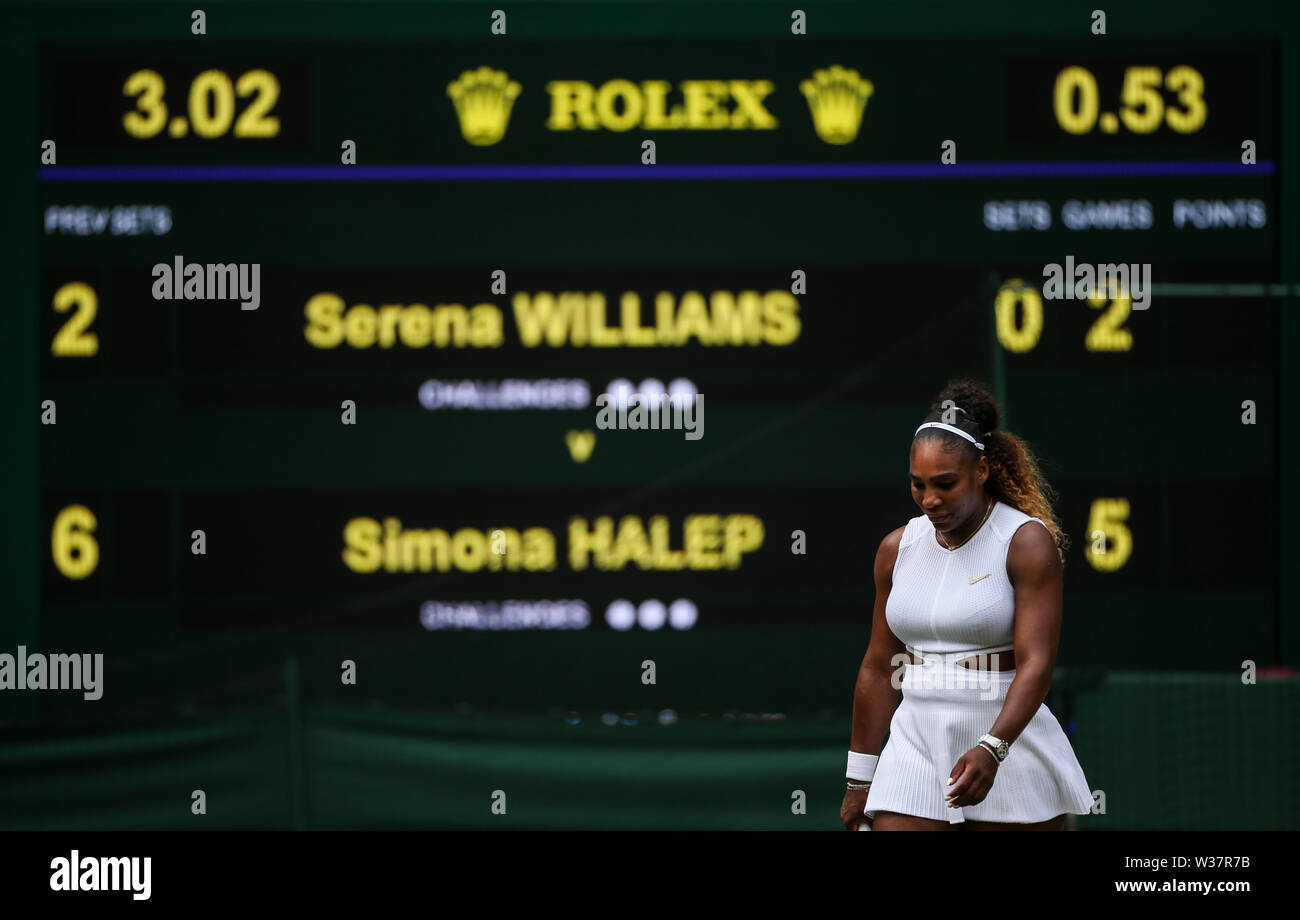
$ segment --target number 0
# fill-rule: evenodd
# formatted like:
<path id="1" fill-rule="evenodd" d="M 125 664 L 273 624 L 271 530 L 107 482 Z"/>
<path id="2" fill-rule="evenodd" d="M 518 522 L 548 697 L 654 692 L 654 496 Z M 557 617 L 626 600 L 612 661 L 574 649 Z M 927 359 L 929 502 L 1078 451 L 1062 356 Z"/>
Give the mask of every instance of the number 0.
<path id="1" fill-rule="evenodd" d="M 1092 130 L 1098 117 L 1099 95 L 1096 80 L 1088 70 L 1078 66 L 1068 66 L 1060 72 L 1055 83 L 1053 96 L 1055 115 L 1061 128 L 1071 134 L 1082 135 Z"/>
<path id="2" fill-rule="evenodd" d="M 1000 287 L 995 302 L 996 331 L 999 341 L 1006 350 L 1017 353 L 1024 353 L 1032 350 L 1040 339 L 1043 327 L 1043 312 L 1041 294 L 1019 279 L 1010 279 Z M 1022 309 L 1021 320 L 1018 325 L 1016 315 L 1018 304 Z"/>

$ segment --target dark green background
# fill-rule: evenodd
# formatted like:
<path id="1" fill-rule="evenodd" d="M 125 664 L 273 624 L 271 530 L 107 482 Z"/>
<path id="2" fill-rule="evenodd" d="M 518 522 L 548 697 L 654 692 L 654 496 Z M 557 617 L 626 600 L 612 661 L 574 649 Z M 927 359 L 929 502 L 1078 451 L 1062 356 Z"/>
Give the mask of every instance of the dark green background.
<path id="1" fill-rule="evenodd" d="M 1258 791 L 1293 746 L 1295 680 L 1253 689 L 1232 678 L 1245 657 L 1265 666 L 1296 663 L 1286 479 L 1295 299 L 1180 299 L 1132 319 L 1141 354 L 1087 355 L 1066 305 L 1049 305 L 1048 335 L 1036 356 L 1003 356 L 992 341 L 991 294 L 1006 277 L 1034 277 L 1046 260 L 1151 261 L 1156 282 L 1296 282 L 1293 188 L 1269 178 L 919 180 L 906 182 L 628 183 L 131 185 L 39 184 L 27 154 L 9 170 L 13 301 L 6 366 L 13 489 L 6 493 L 11 602 L 0 624 L 0 645 L 108 651 L 108 697 L 91 707 L 53 694 L 5 700 L 19 768 L 48 741 L 84 758 L 89 721 L 127 732 L 180 719 L 214 732 L 248 706 L 282 705 L 292 726 L 286 778 L 296 809 L 279 816 L 255 809 L 217 824 L 470 826 L 487 820 L 485 807 L 453 818 L 437 795 L 413 819 L 393 817 L 374 797 L 366 814 L 331 809 L 374 771 L 328 780 L 345 736 L 317 732 L 340 706 L 461 706 L 461 718 L 521 756 L 552 750 L 558 773 L 537 792 L 554 808 L 530 826 L 597 826 L 616 818 L 562 803 L 560 791 L 585 754 L 559 713 L 641 710 L 641 725 L 595 730 L 591 744 L 648 744 L 648 755 L 615 755 L 608 772 L 691 762 L 699 776 L 746 775 L 746 765 L 791 744 L 798 752 L 778 778 L 771 820 L 742 814 L 772 793 L 758 779 L 701 819 L 680 816 L 715 797 L 703 780 L 671 798 L 683 806 L 670 826 L 789 826 L 788 788 L 825 787 L 808 822 L 833 827 L 853 675 L 868 638 L 869 559 L 880 536 L 915 513 L 904 488 L 906 435 L 948 373 L 990 378 L 1006 402 L 1006 424 L 1037 448 L 1075 534 L 1053 711 L 1067 724 L 1092 786 L 1108 790 L 1109 814 L 1082 818 L 1082 827 L 1170 826 L 1172 809 L 1153 807 L 1145 769 L 1189 745 L 1204 766 L 1172 794 L 1176 805 L 1212 790 L 1244 790 L 1203 826 L 1295 827 L 1296 793 Z M 869 342 L 857 363 L 755 355 L 753 373 L 811 374 L 834 392 L 824 401 L 708 407 L 704 442 L 602 437 L 587 465 L 571 463 L 561 437 L 584 413 L 464 414 L 436 421 L 417 408 L 374 408 L 356 431 L 338 425 L 334 392 L 314 411 L 186 407 L 184 366 L 130 379 L 109 365 L 78 381 L 51 368 L 39 385 L 49 301 L 40 265 L 140 271 L 180 250 L 191 261 L 258 261 L 345 279 L 353 267 L 429 272 L 465 264 L 588 269 L 628 265 L 775 272 L 824 263 L 872 278 L 956 272 L 945 307 L 986 311 L 958 367 L 914 368 L 926 351 L 928 303 L 870 297 L 830 308 L 916 316 L 917 337 Z M 796 606 L 784 626 L 702 626 L 688 633 L 431 635 L 407 628 L 210 633 L 184 629 L 178 593 L 143 602 L 106 584 L 90 597 L 57 599 L 48 587 L 48 521 L 56 502 L 78 493 L 102 508 L 101 533 L 128 532 L 133 496 L 150 492 L 173 514 L 184 490 L 428 488 L 433 499 L 471 483 L 518 495 L 601 484 L 647 501 L 683 488 L 716 489 L 718 506 L 760 502 L 763 490 L 843 495 L 824 539 L 859 568 L 780 582 L 784 591 L 806 583 L 807 607 L 860 604 L 859 619 L 805 627 Z M 933 161 L 939 140 L 955 134 L 963 159 L 1235 159 L 1238 145 L 1166 137 L 1073 149 L 1057 140 L 1012 141 L 1006 62 L 1066 50 L 1165 65 L 1183 56 L 1277 49 L 1278 70 L 1254 53 L 1260 156 L 1286 168 L 1294 129 L 1276 115 L 1295 94 L 1295 27 L 1269 7 L 1242 7 L 1226 29 L 1218 7 L 1170 3 L 1109 18 L 1109 37 L 1089 36 L 1087 14 L 1010 3 L 992 11 L 929 3 L 879 13 L 853 4 L 807 6 L 814 35 L 780 62 L 745 52 L 788 41 L 788 9 L 762 4 L 527 4 L 510 10 L 510 53 L 550 74 L 592 80 L 630 73 L 616 41 L 671 38 L 649 79 L 806 72 L 814 40 L 865 41 L 886 75 L 940 61 L 933 83 L 898 83 L 934 105 L 928 134 L 921 105 L 892 112 L 884 78 L 866 118 L 894 114 L 893 133 L 833 152 L 810 132 L 751 147 L 752 132 L 684 141 L 683 159 Z M 260 41 L 313 68 L 312 147 L 279 147 L 266 160 L 334 162 L 338 111 L 361 112 L 382 80 L 400 81 L 419 56 L 369 56 L 385 66 L 329 68 L 312 38 L 340 43 L 482 40 L 488 11 L 478 5 L 231 5 L 209 4 L 209 39 L 191 38 L 182 7 L 50 4 L 23 8 L 6 34 L 11 86 L 39 88 L 14 96 L 21 151 L 36 151 L 57 76 L 38 68 L 37 41 L 93 40 L 104 56 L 120 42 L 156 43 L 174 57 L 216 55 L 223 42 Z M 984 200 L 1064 199 L 1148 198 L 1160 229 L 1141 234 L 991 234 L 979 224 Z M 425 123 L 411 96 L 368 124 L 362 162 L 466 161 L 439 83 Z M 161 240 L 43 238 L 43 205 L 160 201 L 172 205 L 178 230 Z M 1080 551 L 1088 496 L 1127 494 L 1150 518 L 1131 571 L 1109 583 L 1087 570 Z M 1173 197 L 1259 197 L 1269 203 L 1269 230 L 1178 233 L 1164 228 Z M 489 149 L 479 161 L 635 161 L 637 132 Z M 66 163 L 237 162 L 239 151 L 98 149 L 70 145 Z M 91 826 L 84 805 L 8 800 L 6 826 Z M 373 727 L 417 758 L 437 757 L 462 729 Z M 175 819 L 161 801 L 94 826 L 158 826 L 186 820 L 184 795 Z M 592 67 L 547 62 L 548 41 L 595 38 Z M 655 826 L 664 804 L 652 796 L 619 815 L 620 826 Z M 1253 756 L 1243 762 L 1210 736 L 1231 724 Z M 535 715 L 529 740 L 486 711 Z M 34 425 L 34 405 L 58 399 L 59 428 Z M 678 709 L 683 733 L 647 724 L 661 707 Z M 358 660 L 362 684 L 338 687 L 338 661 Z M 580 355 L 563 355 L 553 376 L 586 376 Z M 659 662 L 659 685 L 644 688 L 637 679 L 641 659 Z M 906 384 L 880 372 L 882 354 L 908 368 Z M 1240 425 L 1241 399 L 1258 400 L 1259 425 Z M 409 370 L 391 385 L 410 393 L 430 374 Z M 381 463 L 397 449 L 440 465 Z M 281 755 L 225 748 L 237 764 Z M 747 725 L 744 713 L 781 712 L 786 719 Z M 380 356 L 356 354 L 358 368 L 379 371 Z M 520 597 L 563 597 L 540 582 Z M 724 743 L 743 726 L 754 747 Z M 175 547 L 165 577 L 179 588 Z M 289 371 L 302 340 L 284 343 Z M 176 765 L 177 788 L 195 785 Z"/>

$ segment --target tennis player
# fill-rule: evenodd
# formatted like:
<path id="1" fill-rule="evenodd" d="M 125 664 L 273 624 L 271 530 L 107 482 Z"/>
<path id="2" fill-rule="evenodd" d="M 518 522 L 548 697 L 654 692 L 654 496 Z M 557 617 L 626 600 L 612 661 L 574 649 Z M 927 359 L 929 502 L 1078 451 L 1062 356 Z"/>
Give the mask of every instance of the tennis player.
<path id="1" fill-rule="evenodd" d="M 1052 493 L 1027 446 L 1015 435 L 997 430 L 1001 413 L 987 388 L 974 380 L 950 380 L 915 433 L 910 451 L 911 494 L 923 513 L 884 537 L 873 564 L 876 589 L 871 638 L 857 678 L 842 821 L 849 830 L 1062 829 L 1067 813 L 1087 814 L 1094 803 L 1090 788 L 1065 734 L 1044 701 L 1050 687 L 1060 633 L 1063 559 L 1068 542 L 1052 512 Z"/>

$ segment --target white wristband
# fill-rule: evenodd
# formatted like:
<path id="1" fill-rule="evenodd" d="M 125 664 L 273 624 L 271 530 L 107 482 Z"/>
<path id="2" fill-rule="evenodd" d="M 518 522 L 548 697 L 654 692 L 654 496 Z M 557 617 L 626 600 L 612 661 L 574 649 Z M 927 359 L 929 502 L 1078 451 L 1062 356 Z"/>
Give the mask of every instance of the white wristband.
<path id="1" fill-rule="evenodd" d="M 868 755 L 849 751 L 846 776 L 861 781 L 868 782 L 873 779 L 879 755 Z"/>

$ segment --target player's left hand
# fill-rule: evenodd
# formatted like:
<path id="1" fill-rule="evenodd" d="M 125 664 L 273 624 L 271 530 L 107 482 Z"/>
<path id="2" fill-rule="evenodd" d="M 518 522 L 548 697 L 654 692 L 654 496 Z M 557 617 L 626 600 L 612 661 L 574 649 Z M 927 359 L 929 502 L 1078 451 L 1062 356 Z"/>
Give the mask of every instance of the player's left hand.
<path id="1" fill-rule="evenodd" d="M 999 765 L 990 753 L 978 744 L 959 759 L 950 774 L 950 785 L 945 798 L 951 807 L 964 807 L 976 805 L 983 801 L 993 784 Z"/>

